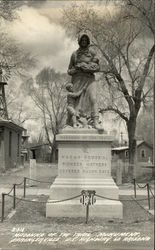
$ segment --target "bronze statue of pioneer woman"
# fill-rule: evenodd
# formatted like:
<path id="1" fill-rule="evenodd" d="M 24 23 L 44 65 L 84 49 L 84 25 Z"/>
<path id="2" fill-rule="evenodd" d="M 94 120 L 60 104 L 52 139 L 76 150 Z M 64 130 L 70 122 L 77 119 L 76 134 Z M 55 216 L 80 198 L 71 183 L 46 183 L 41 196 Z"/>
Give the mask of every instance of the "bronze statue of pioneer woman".
<path id="1" fill-rule="evenodd" d="M 79 97 L 75 100 L 74 108 L 81 117 L 85 117 L 89 120 L 93 119 L 93 127 L 97 129 L 101 129 L 101 127 L 99 123 L 99 115 L 97 101 L 97 88 L 95 80 L 95 76 L 94 73 L 99 71 L 100 70 L 99 61 L 94 50 L 93 49 L 90 45 L 90 39 L 88 35 L 88 34 L 83 32 L 79 35 L 78 40 L 79 48 L 74 52 L 73 53 L 71 57 L 68 69 L 68 74 L 72 76 L 71 83 L 72 81 L 73 87 L 73 92 L 77 92 L 85 88 L 85 92 L 84 90 Z"/>

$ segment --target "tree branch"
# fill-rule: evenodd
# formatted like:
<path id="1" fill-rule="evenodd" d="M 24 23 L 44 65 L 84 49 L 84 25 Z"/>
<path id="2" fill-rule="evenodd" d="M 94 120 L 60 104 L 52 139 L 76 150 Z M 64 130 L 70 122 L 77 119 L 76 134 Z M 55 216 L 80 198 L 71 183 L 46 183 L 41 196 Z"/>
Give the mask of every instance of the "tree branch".
<path id="1" fill-rule="evenodd" d="M 140 79 L 137 89 L 135 91 L 135 99 L 139 100 L 141 96 L 143 88 L 145 83 L 146 77 L 147 77 L 150 65 L 153 55 L 155 52 L 155 43 L 150 50 L 145 64 L 144 67 L 141 78 Z"/>
<path id="2" fill-rule="evenodd" d="M 118 109 L 111 106 L 106 107 L 108 108 L 102 108 L 98 111 L 101 113 L 108 111 L 112 111 L 118 114 L 121 118 L 127 122 L 128 122 L 128 118 L 123 114 L 125 113 L 123 113 L 119 110 Z"/>

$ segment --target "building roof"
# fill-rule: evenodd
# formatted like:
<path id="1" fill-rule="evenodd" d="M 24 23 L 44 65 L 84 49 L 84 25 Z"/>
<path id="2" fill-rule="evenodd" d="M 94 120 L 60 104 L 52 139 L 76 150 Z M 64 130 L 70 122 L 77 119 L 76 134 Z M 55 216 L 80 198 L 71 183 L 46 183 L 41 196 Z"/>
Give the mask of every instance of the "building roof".
<path id="1" fill-rule="evenodd" d="M 122 151 L 130 149 L 129 148 L 129 146 L 119 146 L 121 147 L 116 147 L 112 148 L 112 151 Z M 137 147 L 141 145 L 143 143 L 145 143 L 148 147 L 152 148 L 152 146 L 143 140 L 137 140 Z"/>
<path id="2" fill-rule="evenodd" d="M 6 120 L 2 118 L 0 118 L 0 127 L 7 127 L 12 129 L 16 131 L 21 131 L 26 130 L 24 128 L 18 125 L 12 121 L 10 120 Z"/>
<path id="3" fill-rule="evenodd" d="M 141 145 L 143 143 L 147 143 L 143 140 L 137 140 L 137 146 Z"/>
<path id="4" fill-rule="evenodd" d="M 41 144 L 31 145 L 28 147 L 31 151 L 32 150 L 44 147 L 45 146 L 49 146 L 50 147 L 49 143 L 45 143 Z"/>
<path id="5" fill-rule="evenodd" d="M 114 151 L 121 151 L 126 150 L 130 147 L 126 146 L 121 146 L 119 147 L 115 147 L 111 149 Z"/>

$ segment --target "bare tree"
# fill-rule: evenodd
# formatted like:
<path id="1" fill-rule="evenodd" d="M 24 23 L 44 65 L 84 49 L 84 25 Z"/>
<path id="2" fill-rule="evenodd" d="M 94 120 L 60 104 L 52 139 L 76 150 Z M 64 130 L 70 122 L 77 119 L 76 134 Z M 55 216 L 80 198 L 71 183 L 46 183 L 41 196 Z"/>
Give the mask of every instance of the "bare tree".
<path id="1" fill-rule="evenodd" d="M 53 162 L 55 160 L 56 146 L 56 134 L 58 134 L 60 129 L 65 125 L 66 113 L 66 98 L 65 85 L 67 80 L 67 76 L 66 74 L 62 74 L 58 72 L 55 72 L 55 70 L 50 68 L 45 68 L 37 75 L 35 85 L 33 80 L 29 80 L 29 88 L 30 92 L 29 92 L 37 107 L 40 109 L 41 113 L 47 140 L 52 149 L 52 158 Z"/>
<path id="2" fill-rule="evenodd" d="M 129 6 L 129 14 L 132 18 L 136 19 L 143 25 L 151 32 L 154 37 L 155 34 L 155 25 L 154 27 L 155 19 L 155 4 L 154 0 L 146 0 L 148 1 L 143 0 L 139 1 L 133 0 L 127 0 L 125 3 L 128 8 Z"/>
<path id="3" fill-rule="evenodd" d="M 5 0 L 1 0 L 0 3 L 0 21 L 4 20 L 11 21 L 15 19 L 16 17 L 17 19 L 17 15 L 16 11 L 19 7 L 21 5 L 21 1 L 15 1 Z"/>
<path id="4" fill-rule="evenodd" d="M 37 61 L 35 57 L 30 52 L 23 49 L 21 45 L 14 41 L 14 39 L 12 39 L 10 35 L 5 32 L 0 32 L 1 36 L 0 43 L 0 66 L 4 72 L 3 73 L 5 77 L 5 70 L 7 69 L 9 72 L 10 75 L 12 73 L 22 77 L 27 74 L 27 71 L 35 66 Z"/>
<path id="5" fill-rule="evenodd" d="M 94 49 L 96 47 L 99 52 L 103 75 L 103 81 L 106 81 L 109 92 L 109 99 L 104 102 L 104 106 L 100 106 L 102 111 L 112 111 L 119 115 L 125 122 L 127 127 L 129 143 L 129 180 L 133 174 L 133 167 L 135 162 L 136 142 L 135 134 L 137 117 L 141 106 L 152 90 L 153 83 L 151 79 L 152 67 L 152 60 L 155 50 L 155 46 L 152 34 L 154 35 L 154 26 L 151 25 L 152 16 L 147 15 L 148 11 L 147 9 L 145 14 L 143 8 L 150 8 L 150 5 L 142 5 L 138 7 L 141 14 L 131 8 L 137 8 L 130 2 L 138 2 L 136 1 L 129 1 L 130 3 L 130 8 L 125 5 L 119 6 L 116 7 L 116 14 L 112 14 L 107 10 L 106 15 L 102 15 L 102 13 L 98 13 L 94 8 L 83 6 L 80 7 L 74 6 L 64 11 L 63 22 L 68 33 L 74 35 L 84 29 L 91 32 Z M 145 28 L 140 19 L 140 14 L 146 16 Z M 149 26 L 147 30 L 149 34 L 149 40 L 144 41 L 146 30 Z M 151 0 L 149 4 L 153 4 Z M 135 17 L 133 19 L 133 12 Z"/>
<path id="6" fill-rule="evenodd" d="M 20 92 L 15 80 L 20 84 L 21 79 L 27 75 L 28 70 L 33 68 L 36 64 L 36 59 L 30 52 L 23 49 L 21 45 L 15 41 L 7 31 L 6 26 L 5 26 L 8 21 L 11 22 L 18 18 L 17 11 L 23 3 L 22 1 L 18 1 L 0 0 L 0 28 L 1 26 L 0 35 L 1 36 L 0 43 L 0 67 L 2 70 L 2 76 L 3 80 L 9 84 L 6 88 L 6 97 L 7 105 L 9 113 L 9 119 L 10 119 L 20 125 L 23 125 L 25 121 L 32 118 L 29 113 L 28 115 L 26 110 L 24 110 L 23 99 L 21 101 L 19 97 Z"/>
<path id="7" fill-rule="evenodd" d="M 6 69 L 11 72 L 12 72 L 21 76 L 27 74 L 27 70 L 31 68 L 36 64 L 36 60 L 32 54 L 21 47 L 21 45 L 15 41 L 7 31 L 6 26 L 5 26 L 7 21 L 12 22 L 16 19 L 18 18 L 19 19 L 17 12 L 23 4 L 23 3 L 24 2 L 20 1 L 0 0 L 0 24 L 1 28 L 0 33 L 1 38 L 0 41 L 0 68 L 4 71 L 4 75 L 5 75 L 5 71 Z"/>
<path id="8" fill-rule="evenodd" d="M 13 100 L 13 102 L 9 102 L 9 119 L 11 120 L 20 126 L 23 126 L 24 125 L 26 121 L 31 120 L 37 119 L 34 114 L 30 114 L 32 113 L 28 111 L 24 106 L 24 105 L 23 101 L 19 101 L 18 99 L 18 102 Z M 11 109 L 10 107 L 11 105 Z"/>

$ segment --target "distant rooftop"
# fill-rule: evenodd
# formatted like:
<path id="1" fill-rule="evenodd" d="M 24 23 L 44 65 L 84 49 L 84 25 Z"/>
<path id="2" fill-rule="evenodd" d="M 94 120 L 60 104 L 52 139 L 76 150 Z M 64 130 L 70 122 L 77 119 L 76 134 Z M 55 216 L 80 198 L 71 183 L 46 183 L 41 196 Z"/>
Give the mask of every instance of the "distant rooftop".
<path id="1" fill-rule="evenodd" d="M 127 146 L 125 145 L 126 146 L 121 146 L 112 148 L 112 151 L 119 151 L 128 150 L 129 148 L 128 144 Z M 143 140 L 137 140 L 137 146 L 141 145 L 142 143 L 146 143 L 149 147 L 153 147 L 151 145 L 147 143 Z"/>
<path id="2" fill-rule="evenodd" d="M 11 120 L 7 120 L 7 119 L 0 118 L 0 126 L 4 126 L 15 129 L 23 131 L 24 129 L 24 128 L 18 125 Z"/>
<path id="3" fill-rule="evenodd" d="M 119 151 L 123 150 L 126 150 L 130 147 L 126 146 L 121 146 L 119 147 L 115 147 L 111 149 L 114 150 Z"/>

